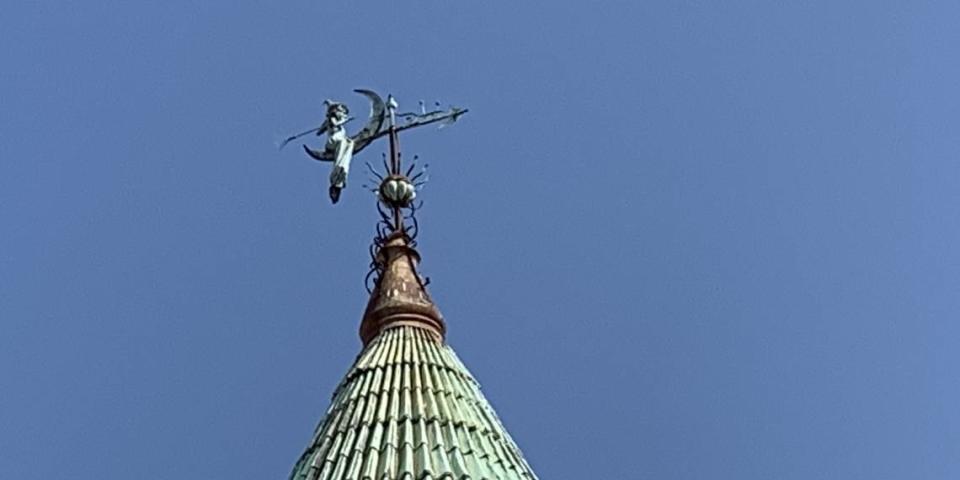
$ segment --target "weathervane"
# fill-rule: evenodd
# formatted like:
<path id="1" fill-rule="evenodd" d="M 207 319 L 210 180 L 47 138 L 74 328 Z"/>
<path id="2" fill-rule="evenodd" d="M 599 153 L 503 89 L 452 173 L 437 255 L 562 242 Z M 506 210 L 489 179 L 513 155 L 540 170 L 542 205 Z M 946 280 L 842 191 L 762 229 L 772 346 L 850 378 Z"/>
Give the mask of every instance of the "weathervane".
<path id="1" fill-rule="evenodd" d="M 356 93 L 366 96 L 371 101 L 371 111 L 368 122 L 359 132 L 352 136 L 347 135 L 345 125 L 352 120 L 348 109 L 343 103 L 325 100 L 326 118 L 320 126 L 290 137 L 281 144 L 280 148 L 292 141 L 311 133 L 321 136 L 327 133 L 327 139 L 323 150 L 315 150 L 304 144 L 303 149 L 311 158 L 323 162 L 332 162 L 329 192 L 332 203 L 336 204 L 339 200 L 341 192 L 346 186 L 353 154 L 358 153 L 374 141 L 385 136 L 389 138 L 389 165 L 385 165 L 387 171 L 385 175 L 374 174 L 382 181 L 377 190 L 380 201 L 394 212 L 395 222 L 394 231 L 402 230 L 402 216 L 399 209 L 409 207 L 416 194 L 416 185 L 408 176 L 412 169 L 405 175 L 401 170 L 401 161 L 398 142 L 398 132 L 443 121 L 441 127 L 454 122 L 468 110 L 455 107 L 445 110 L 426 111 L 424 104 L 420 101 L 420 112 L 396 113 L 398 105 L 393 96 L 388 96 L 386 104 L 376 92 L 364 89 L 355 89 Z"/>
<path id="2" fill-rule="evenodd" d="M 399 151 L 398 132 L 439 122 L 441 128 L 458 120 L 468 110 L 451 106 L 448 110 L 436 109 L 428 112 L 421 100 L 419 112 L 397 113 L 398 103 L 389 95 L 386 102 L 375 92 L 358 88 L 355 92 L 367 97 L 371 103 L 371 112 L 367 123 L 356 135 L 348 136 L 345 127 L 352 119 L 345 104 L 329 100 L 325 101 L 326 117 L 322 125 L 290 137 L 281 144 L 280 148 L 297 139 L 312 133 L 318 136 L 328 134 L 323 150 L 315 150 L 304 144 L 303 149 L 314 160 L 332 163 L 329 192 L 331 200 L 336 205 L 346 184 L 353 154 L 358 153 L 378 138 L 389 137 L 389 159 L 384 155 L 384 172 L 377 172 L 369 163 L 365 164 L 378 183 L 376 187 L 365 187 L 378 195 L 377 207 L 380 218 L 376 228 L 378 233 L 370 247 L 370 268 L 365 281 L 368 291 L 371 291 L 371 282 L 377 286 L 388 263 L 389 250 L 399 248 L 407 249 L 409 254 L 419 258 L 414 250 L 419 229 L 415 214 L 423 202 L 414 203 L 418 188 L 425 183 L 425 167 L 415 174 L 416 158 L 404 172 Z M 415 274 L 416 280 L 422 288 L 430 281 Z"/>

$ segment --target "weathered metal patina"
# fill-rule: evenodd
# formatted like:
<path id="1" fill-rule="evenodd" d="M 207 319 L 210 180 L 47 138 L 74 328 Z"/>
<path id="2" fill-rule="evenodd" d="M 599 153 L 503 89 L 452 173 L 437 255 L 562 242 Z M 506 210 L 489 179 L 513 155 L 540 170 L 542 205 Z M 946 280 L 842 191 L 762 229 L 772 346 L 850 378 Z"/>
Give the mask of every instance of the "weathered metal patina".
<path id="1" fill-rule="evenodd" d="M 363 350 L 335 392 L 326 416 L 318 426 L 308 447 L 294 467 L 290 480 L 428 480 L 451 479 L 532 480 L 537 478 L 481 391 L 477 383 L 450 347 L 442 342 L 431 330 L 414 325 L 393 324 L 379 333 Z"/>

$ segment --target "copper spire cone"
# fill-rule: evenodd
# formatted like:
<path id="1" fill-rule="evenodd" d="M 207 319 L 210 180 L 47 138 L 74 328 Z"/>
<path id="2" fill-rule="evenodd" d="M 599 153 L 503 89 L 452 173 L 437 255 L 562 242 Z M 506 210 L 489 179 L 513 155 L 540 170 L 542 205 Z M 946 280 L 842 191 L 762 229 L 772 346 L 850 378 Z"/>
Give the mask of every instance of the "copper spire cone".
<path id="1" fill-rule="evenodd" d="M 442 315 L 426 290 L 424 282 L 416 270 L 420 259 L 419 253 L 410 245 L 408 237 L 404 233 L 396 232 L 388 237 L 377 253 L 377 262 L 381 269 L 380 275 L 370 296 L 361 324 L 359 334 L 365 346 L 381 332 L 394 326 L 409 325 L 426 329 L 440 341 L 444 338 L 446 328 Z"/>

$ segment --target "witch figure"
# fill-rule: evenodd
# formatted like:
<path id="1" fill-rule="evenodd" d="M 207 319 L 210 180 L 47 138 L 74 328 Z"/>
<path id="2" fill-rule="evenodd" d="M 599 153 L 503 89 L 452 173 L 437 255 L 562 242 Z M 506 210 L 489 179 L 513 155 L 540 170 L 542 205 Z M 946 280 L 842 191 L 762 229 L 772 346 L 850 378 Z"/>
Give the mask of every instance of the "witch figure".
<path id="1" fill-rule="evenodd" d="M 317 132 L 318 136 L 328 134 L 324 152 L 333 157 L 333 165 L 330 175 L 330 182 L 329 193 L 331 200 L 334 204 L 338 202 L 342 189 L 345 188 L 354 146 L 354 142 L 346 133 L 344 126 L 350 119 L 348 108 L 342 103 L 327 100 L 323 102 L 327 108 L 326 119 Z"/>

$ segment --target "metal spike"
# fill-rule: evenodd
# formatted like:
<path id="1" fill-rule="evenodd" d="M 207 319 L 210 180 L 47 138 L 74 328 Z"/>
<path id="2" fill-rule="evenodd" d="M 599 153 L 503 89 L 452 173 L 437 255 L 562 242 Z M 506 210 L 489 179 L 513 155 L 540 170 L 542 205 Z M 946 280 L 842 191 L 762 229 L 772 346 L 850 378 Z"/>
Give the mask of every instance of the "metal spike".
<path id="1" fill-rule="evenodd" d="M 365 164 L 370 172 L 379 180 L 382 182 L 383 181 L 383 177 L 377 172 L 375 170 L 369 162 L 365 162 Z"/>

